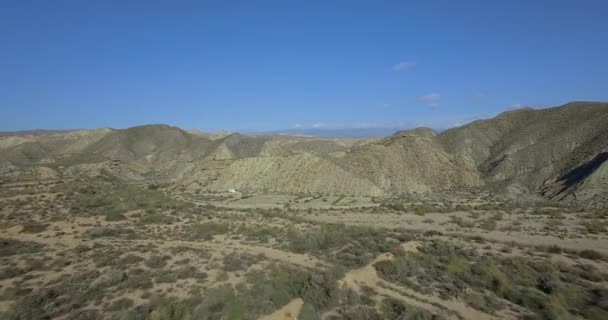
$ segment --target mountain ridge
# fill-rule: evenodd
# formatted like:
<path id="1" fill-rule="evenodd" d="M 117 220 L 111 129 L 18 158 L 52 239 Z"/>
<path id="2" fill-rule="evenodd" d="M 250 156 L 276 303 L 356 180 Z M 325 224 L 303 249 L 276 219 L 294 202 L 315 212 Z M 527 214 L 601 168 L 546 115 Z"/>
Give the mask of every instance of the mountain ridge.
<path id="1" fill-rule="evenodd" d="M 3 178 L 31 174 L 33 167 L 45 167 L 60 176 L 109 174 L 130 181 L 165 180 L 182 189 L 215 192 L 236 189 L 251 192 L 295 193 L 323 193 L 349 195 L 390 196 L 464 188 L 492 188 L 500 193 L 507 193 L 514 188 L 530 195 L 540 195 L 550 200 L 606 207 L 608 190 L 608 104 L 599 102 L 573 102 L 558 107 L 542 109 L 526 108 L 504 112 L 491 119 L 479 120 L 438 133 L 428 128 L 403 130 L 383 138 L 333 138 L 275 134 L 247 135 L 226 132 L 213 136 L 199 132 L 186 131 L 170 125 L 145 125 L 122 129 L 109 129 L 38 132 L 32 135 L 16 134 L 0 135 L 0 160 Z"/>

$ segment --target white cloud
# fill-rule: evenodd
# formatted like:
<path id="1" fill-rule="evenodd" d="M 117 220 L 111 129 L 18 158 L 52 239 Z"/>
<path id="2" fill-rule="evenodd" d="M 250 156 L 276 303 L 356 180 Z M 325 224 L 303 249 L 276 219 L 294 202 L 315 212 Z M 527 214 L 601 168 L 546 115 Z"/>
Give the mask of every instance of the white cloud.
<path id="1" fill-rule="evenodd" d="M 312 128 L 326 128 L 327 126 L 327 124 L 320 122 L 316 122 L 318 123 L 314 123 L 312 126 Z"/>
<path id="2" fill-rule="evenodd" d="M 413 68 L 415 65 L 416 67 L 416 62 L 412 61 L 403 61 L 398 63 L 393 66 L 393 70 L 398 72 L 407 70 Z"/>
<path id="3" fill-rule="evenodd" d="M 417 99 L 418 101 L 427 102 L 435 102 L 440 100 L 441 99 L 441 95 L 438 93 L 428 93 L 430 94 L 423 95 L 418 97 Z"/>
<path id="4" fill-rule="evenodd" d="M 514 110 L 516 109 L 520 109 L 525 107 L 525 105 L 520 103 L 514 103 L 516 104 L 512 104 L 509 108 Z"/>
<path id="5" fill-rule="evenodd" d="M 440 107 L 440 103 L 436 102 L 432 102 L 434 103 L 430 103 L 429 106 L 433 109 L 438 109 Z"/>

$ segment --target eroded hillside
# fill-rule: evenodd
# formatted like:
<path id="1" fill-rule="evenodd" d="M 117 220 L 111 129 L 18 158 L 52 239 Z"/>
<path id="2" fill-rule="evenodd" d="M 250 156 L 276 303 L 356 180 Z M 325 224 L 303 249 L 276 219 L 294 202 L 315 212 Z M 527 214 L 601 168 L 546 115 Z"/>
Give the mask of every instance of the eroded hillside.
<path id="1" fill-rule="evenodd" d="M 559 107 L 539 110 L 525 109 L 510 111 L 488 120 L 482 120 L 437 134 L 429 128 L 402 131 L 383 139 L 340 139 L 282 135 L 243 135 L 236 133 L 205 134 L 163 125 L 140 126 L 122 130 L 103 129 L 62 132 L 39 132 L 27 134 L 3 134 L 0 138 L 0 172 L 4 179 L 45 176 L 64 177 L 111 175 L 126 181 L 152 181 L 172 183 L 176 188 L 209 192 L 222 192 L 232 189 L 253 193 L 323 193 L 339 195 L 384 196 L 434 192 L 472 187 L 487 188 L 506 196 L 540 196 L 557 201 L 598 206 L 606 205 L 606 153 L 608 149 L 608 104 L 577 102 Z"/>

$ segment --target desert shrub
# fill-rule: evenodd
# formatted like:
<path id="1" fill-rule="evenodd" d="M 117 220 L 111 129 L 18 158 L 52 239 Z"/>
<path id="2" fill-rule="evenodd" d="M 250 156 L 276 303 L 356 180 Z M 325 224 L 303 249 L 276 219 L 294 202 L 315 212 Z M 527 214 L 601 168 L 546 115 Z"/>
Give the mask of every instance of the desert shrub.
<path id="1" fill-rule="evenodd" d="M 212 287 L 204 291 L 201 302 L 194 307 L 192 311 L 192 319 L 243 319 L 244 313 L 236 297 L 235 291 L 232 286 L 227 284 L 216 287 Z"/>
<path id="2" fill-rule="evenodd" d="M 120 250 L 110 247 L 101 247 L 95 249 L 90 252 L 89 256 L 92 261 L 96 267 L 116 266 L 119 260 L 119 258 L 122 252 Z"/>
<path id="3" fill-rule="evenodd" d="M 322 224 L 319 229 L 303 233 L 293 229 L 288 230 L 287 235 L 288 248 L 296 252 L 310 253 L 333 259 L 336 262 L 347 267 L 356 267 L 364 265 L 370 261 L 381 252 L 388 252 L 396 243 L 400 242 L 398 234 L 394 234 L 372 228 L 347 226 L 336 224 Z M 394 242 L 386 240 L 392 237 Z"/>
<path id="4" fill-rule="evenodd" d="M 598 296 L 605 297 L 607 290 L 591 282 L 601 279 L 601 275 L 589 271 L 581 266 L 569 266 L 557 264 L 549 260 L 520 257 L 501 257 L 490 255 L 479 255 L 472 249 L 466 249 L 444 241 L 433 240 L 422 245 L 417 253 L 408 253 L 397 257 L 391 261 L 387 260 L 378 262 L 374 266 L 382 278 L 427 293 L 437 292 L 441 298 L 447 298 L 464 295 L 465 301 L 475 308 L 488 312 L 492 312 L 502 307 L 501 299 L 505 299 L 529 309 L 540 319 L 556 319 L 567 318 L 598 305 Z M 608 298 L 604 304 L 593 312 L 597 314 L 608 311 Z M 474 291 L 467 293 L 468 287 Z"/>
<path id="5" fill-rule="evenodd" d="M 141 257 L 130 253 L 120 258 L 117 262 L 118 265 L 131 265 L 136 264 L 145 260 Z"/>
<path id="6" fill-rule="evenodd" d="M 372 307 L 368 306 L 360 305 L 355 306 L 351 306 L 340 310 L 339 309 L 340 319 L 349 320 L 379 320 L 383 319 L 378 313 L 376 309 Z"/>
<path id="7" fill-rule="evenodd" d="M 495 230 L 497 225 L 497 221 L 491 218 L 490 218 L 485 220 L 484 220 L 479 224 L 479 228 L 489 231 Z"/>
<path id="8" fill-rule="evenodd" d="M 145 261 L 145 265 L 148 267 L 152 269 L 161 268 L 165 267 L 167 264 L 167 260 L 170 260 L 170 257 L 165 255 L 166 256 L 153 255 Z"/>
<path id="9" fill-rule="evenodd" d="M 442 315 L 434 314 L 427 310 L 416 307 L 391 298 L 386 298 L 382 301 L 381 310 L 383 319 L 400 319 L 441 320 L 446 318 Z"/>
<path id="10" fill-rule="evenodd" d="M 126 219 L 126 217 L 121 213 L 117 211 L 110 211 L 105 213 L 105 220 L 110 222 L 113 221 L 121 221 Z"/>
<path id="11" fill-rule="evenodd" d="M 136 234 L 134 230 L 125 228 L 115 227 L 110 228 L 102 227 L 95 227 L 85 231 L 83 234 L 85 237 L 92 238 L 117 237 L 116 238 L 132 239 L 136 238 Z"/>
<path id="12" fill-rule="evenodd" d="M 188 300 L 179 299 L 174 297 L 163 297 L 152 302 L 150 317 L 151 320 L 188 320 L 192 319 L 192 308 Z"/>
<path id="13" fill-rule="evenodd" d="M 244 253 L 231 253 L 223 257 L 223 269 L 226 271 L 231 272 L 245 270 L 260 261 L 264 257 L 256 256 Z"/>
<path id="14" fill-rule="evenodd" d="M 42 248 L 44 248 L 44 245 L 32 242 L 28 242 L 10 239 L 0 238 L 0 257 L 13 256 L 11 255 L 22 254 L 35 253 L 41 251 Z"/>
<path id="15" fill-rule="evenodd" d="M 326 272 L 308 271 L 300 269 L 273 265 L 263 271 L 253 271 L 248 273 L 246 278 L 247 284 L 238 286 L 236 290 L 229 284 L 209 288 L 203 291 L 200 301 L 192 310 L 192 319 L 257 319 L 261 316 L 272 312 L 288 303 L 292 300 L 299 297 L 303 299 L 305 304 L 301 314 L 301 319 L 317 319 L 322 312 L 330 309 L 336 305 L 339 295 L 336 277 L 332 272 Z"/>
<path id="16" fill-rule="evenodd" d="M 103 296 L 104 288 L 88 285 L 100 275 L 97 271 L 91 271 L 82 273 L 61 276 L 50 284 L 25 295 L 21 296 L 7 313 L 7 319 L 24 320 L 37 320 L 57 318 L 79 309 L 91 301 L 100 301 Z"/>
<path id="17" fill-rule="evenodd" d="M 556 245 L 552 245 L 548 247 L 547 246 L 546 251 L 549 253 L 557 254 L 561 254 L 563 250 L 562 248 Z"/>
<path id="18" fill-rule="evenodd" d="M 465 220 L 461 217 L 456 215 L 451 215 L 450 218 L 450 222 L 462 228 L 472 228 L 475 226 L 474 222 Z"/>
<path id="19" fill-rule="evenodd" d="M 126 280 L 128 277 L 126 272 L 121 270 L 115 269 L 109 269 L 101 275 L 100 279 L 100 283 L 101 283 L 105 286 L 109 287 L 117 285 Z"/>
<path id="20" fill-rule="evenodd" d="M 579 252 L 579 256 L 586 259 L 595 260 L 606 260 L 606 256 L 603 254 L 597 251 L 590 249 L 584 249 L 586 250 L 582 250 Z"/>
<path id="21" fill-rule="evenodd" d="M 92 309 L 82 309 L 84 310 L 79 310 L 75 312 L 66 318 L 68 320 L 85 320 L 100 319 L 101 317 L 98 310 Z"/>
<path id="22" fill-rule="evenodd" d="M 463 297 L 464 301 L 470 306 L 476 309 L 487 313 L 492 314 L 501 309 L 504 308 L 504 303 L 493 294 L 486 294 L 475 292 L 470 292 Z"/>
<path id="23" fill-rule="evenodd" d="M 132 299 L 126 298 L 119 298 L 111 303 L 105 311 L 115 312 L 116 311 L 124 310 L 128 309 L 132 307 L 134 303 Z"/>
<path id="24" fill-rule="evenodd" d="M 127 184 L 115 179 L 99 179 L 95 180 L 86 180 L 64 186 L 64 192 L 72 195 L 68 204 L 72 212 L 77 214 L 98 215 L 104 215 L 107 213 L 124 212 L 136 209 L 152 209 L 156 208 L 171 209 L 184 209 L 192 206 L 191 204 L 173 199 L 160 190 L 156 189 L 147 189 L 139 186 Z"/>
<path id="25" fill-rule="evenodd" d="M 225 234 L 230 231 L 230 227 L 227 223 L 215 222 L 207 222 L 205 223 L 198 223 L 187 227 L 184 234 L 188 239 L 193 240 L 210 240 L 216 235 Z"/>
<path id="26" fill-rule="evenodd" d="M 24 223 L 21 232 L 23 233 L 27 233 L 34 234 L 42 232 L 46 230 L 49 225 L 50 224 L 38 223 Z"/>
<path id="27" fill-rule="evenodd" d="M 252 241 L 258 241 L 263 243 L 267 243 L 269 241 L 274 238 L 280 240 L 284 239 L 285 235 L 285 231 L 281 228 L 274 226 L 258 226 L 254 227 L 240 226 L 236 231 L 236 232 L 245 236 L 247 240 Z"/>
<path id="28" fill-rule="evenodd" d="M 603 233 L 606 231 L 605 227 L 605 223 L 599 220 L 595 219 L 591 221 L 586 221 L 582 223 L 588 233 L 595 234 Z"/>
<path id="29" fill-rule="evenodd" d="M 297 318 L 297 319 L 302 320 L 320 320 L 321 316 L 314 306 L 308 303 L 304 303 Z"/>
<path id="30" fill-rule="evenodd" d="M 146 224 L 171 224 L 175 222 L 176 221 L 175 217 L 174 217 L 160 213 L 153 213 L 151 214 L 145 214 L 140 218 L 140 222 Z"/>
<path id="31" fill-rule="evenodd" d="M 206 278 L 207 278 L 207 274 L 192 266 L 185 266 L 175 271 L 175 276 L 179 279 L 186 279 L 190 278 L 202 280 Z"/>

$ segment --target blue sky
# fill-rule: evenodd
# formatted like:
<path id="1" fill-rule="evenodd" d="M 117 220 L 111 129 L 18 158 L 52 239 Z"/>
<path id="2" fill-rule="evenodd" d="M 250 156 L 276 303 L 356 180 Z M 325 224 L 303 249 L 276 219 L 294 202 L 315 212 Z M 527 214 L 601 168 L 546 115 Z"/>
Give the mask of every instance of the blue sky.
<path id="1" fill-rule="evenodd" d="M 221 129 L 259 131 L 295 128 L 410 127 L 420 125 L 445 128 L 523 105 L 545 108 L 575 100 L 608 101 L 608 0 L 502 1 L 88 1 L 0 0 L 0 131 L 40 128 L 55 129 L 110 127 L 121 128 L 142 124 L 163 123 L 208 131 Z"/>

